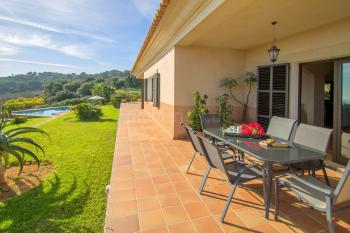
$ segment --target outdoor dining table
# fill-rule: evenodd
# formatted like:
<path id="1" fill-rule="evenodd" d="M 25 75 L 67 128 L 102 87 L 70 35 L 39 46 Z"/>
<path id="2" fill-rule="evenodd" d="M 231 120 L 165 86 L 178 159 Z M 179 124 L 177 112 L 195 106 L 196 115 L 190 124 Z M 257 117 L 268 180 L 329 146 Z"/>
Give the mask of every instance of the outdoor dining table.
<path id="1" fill-rule="evenodd" d="M 262 147 L 257 143 L 263 139 L 258 139 L 238 137 L 224 135 L 222 128 L 211 128 L 204 130 L 205 134 L 212 137 L 217 140 L 223 142 L 231 147 L 240 151 L 246 153 L 255 158 L 259 160 L 263 163 L 263 184 L 264 196 L 265 218 L 268 219 L 269 217 L 271 195 L 272 183 L 272 164 L 290 164 L 308 161 L 313 160 L 319 160 L 325 158 L 325 154 L 303 146 L 295 144 L 291 142 L 287 141 L 289 144 L 289 148 L 267 147 Z M 281 139 L 277 139 L 281 141 L 286 141 Z"/>

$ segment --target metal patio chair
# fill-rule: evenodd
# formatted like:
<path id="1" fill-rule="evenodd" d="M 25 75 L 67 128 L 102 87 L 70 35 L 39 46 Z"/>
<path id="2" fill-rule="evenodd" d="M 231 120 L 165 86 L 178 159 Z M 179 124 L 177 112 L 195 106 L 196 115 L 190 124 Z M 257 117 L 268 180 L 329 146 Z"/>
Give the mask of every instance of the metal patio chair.
<path id="1" fill-rule="evenodd" d="M 332 216 L 335 208 L 333 207 L 344 207 L 344 204 L 349 204 L 350 198 L 350 161 L 349 161 L 341 178 L 335 189 L 333 189 L 310 175 L 306 176 L 297 176 L 291 173 L 287 173 L 275 179 L 275 208 L 276 206 L 275 215 L 275 220 L 278 220 L 279 208 L 279 193 L 282 186 L 286 187 L 297 195 L 299 199 L 301 199 L 307 203 L 313 208 L 319 211 L 325 212 L 328 226 L 328 232 L 335 233 L 334 228 L 332 220 Z"/>
<path id="2" fill-rule="evenodd" d="M 273 116 L 270 121 L 266 134 L 268 136 L 275 137 L 286 140 L 290 140 L 292 134 L 295 129 L 297 121 L 293 119 L 285 118 L 274 116 Z"/>
<path id="3" fill-rule="evenodd" d="M 279 138 L 285 140 L 290 140 L 295 130 L 297 125 L 297 121 L 293 119 L 274 116 L 270 119 L 270 122 L 267 130 L 266 133 L 267 136 Z M 278 165 L 278 168 L 275 168 L 277 166 L 273 166 L 275 171 L 284 171 L 288 169 L 287 167 Z M 260 161 L 253 160 L 249 157 L 249 161 L 260 162 Z"/>
<path id="4" fill-rule="evenodd" d="M 182 123 L 181 122 L 181 126 L 184 127 L 185 130 L 190 140 L 194 150 L 195 151 L 193 155 L 186 171 L 188 174 L 196 155 L 198 154 L 199 155 L 204 156 L 204 152 L 197 136 L 196 132 L 190 127 Z M 233 157 L 233 155 L 231 155 L 227 153 L 223 154 L 223 160 L 234 158 Z"/>
<path id="5" fill-rule="evenodd" d="M 200 194 L 205 186 L 207 176 L 209 175 L 211 168 L 216 168 L 220 170 L 227 176 L 228 180 L 232 186 L 232 189 L 230 193 L 226 202 L 226 205 L 220 219 L 222 223 L 223 222 L 237 186 L 240 184 L 262 177 L 262 172 L 255 168 L 256 164 L 246 164 L 242 161 L 238 160 L 234 160 L 229 163 L 224 163 L 222 157 L 223 152 L 217 147 L 213 141 L 211 141 L 204 137 L 197 135 L 201 144 L 203 150 L 208 163 L 208 168 L 205 177 L 203 177 L 200 187 Z"/>
<path id="6" fill-rule="evenodd" d="M 315 126 L 303 124 L 300 124 L 296 132 L 295 137 L 293 142 L 296 144 L 302 145 L 321 152 L 326 154 L 327 149 L 329 142 L 331 136 L 333 131 L 332 129 L 323 128 Z M 290 167 L 292 171 L 301 171 L 301 175 L 303 175 L 305 171 L 312 171 L 312 175 L 315 176 L 315 171 L 322 170 L 327 185 L 330 186 L 330 184 L 325 167 L 323 160 L 315 160 L 313 161 L 309 161 L 301 163 L 292 164 Z"/>
<path id="7" fill-rule="evenodd" d="M 201 125 L 201 126 L 204 132 L 205 129 L 216 128 L 221 128 L 221 122 L 220 115 L 216 113 L 208 113 L 204 114 L 199 114 Z M 214 140 L 215 144 L 222 149 L 224 149 L 232 151 L 236 159 L 237 158 L 242 159 L 244 162 L 244 153 L 238 151 L 234 149 L 215 139 L 211 139 Z M 206 135 L 205 135 L 205 136 L 209 137 Z"/>

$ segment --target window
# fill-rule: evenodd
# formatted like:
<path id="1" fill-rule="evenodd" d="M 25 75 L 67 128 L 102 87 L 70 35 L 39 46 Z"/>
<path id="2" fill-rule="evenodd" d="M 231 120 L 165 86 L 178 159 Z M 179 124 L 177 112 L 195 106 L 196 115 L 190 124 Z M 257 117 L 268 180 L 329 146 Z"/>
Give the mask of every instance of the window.
<path id="1" fill-rule="evenodd" d="M 152 76 L 144 80 L 144 100 L 146 101 L 153 102 L 153 106 L 155 107 L 159 107 L 160 105 L 160 77 L 159 73 L 157 73 Z"/>
<path id="2" fill-rule="evenodd" d="M 288 88 L 289 66 L 288 64 L 280 64 L 274 65 L 264 66 L 258 67 L 258 80 L 257 87 L 258 85 L 257 96 L 257 120 L 264 128 L 266 130 L 269 124 L 270 118 L 273 116 L 288 117 Z"/>

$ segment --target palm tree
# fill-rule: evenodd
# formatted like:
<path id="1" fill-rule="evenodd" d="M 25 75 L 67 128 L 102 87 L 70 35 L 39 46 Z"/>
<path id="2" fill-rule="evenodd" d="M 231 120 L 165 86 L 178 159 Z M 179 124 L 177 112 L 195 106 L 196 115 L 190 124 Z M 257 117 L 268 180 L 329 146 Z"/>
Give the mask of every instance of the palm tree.
<path id="1" fill-rule="evenodd" d="M 0 121 L 0 187 L 1 189 L 1 184 L 5 183 L 5 179 L 4 174 L 6 169 L 8 165 L 9 157 L 12 156 L 18 161 L 19 165 L 19 175 L 23 169 L 24 160 L 24 156 L 27 155 L 36 161 L 39 169 L 40 163 L 39 157 L 38 159 L 37 155 L 39 150 L 45 155 L 44 149 L 36 142 L 32 138 L 25 136 L 29 133 L 37 133 L 49 136 L 46 132 L 40 129 L 32 127 L 20 127 L 12 129 L 7 130 L 8 122 L 6 118 L 6 114 L 2 113 Z M 36 150 L 34 153 L 31 148 L 35 148 Z"/>

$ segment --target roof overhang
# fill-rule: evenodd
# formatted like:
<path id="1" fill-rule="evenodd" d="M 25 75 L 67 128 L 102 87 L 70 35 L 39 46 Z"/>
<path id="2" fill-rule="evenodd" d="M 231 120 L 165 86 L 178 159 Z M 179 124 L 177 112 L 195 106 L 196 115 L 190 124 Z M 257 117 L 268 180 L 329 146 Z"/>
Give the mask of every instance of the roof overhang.
<path id="1" fill-rule="evenodd" d="M 195 1 L 171 1 L 167 6 L 166 10 L 163 15 L 156 28 L 141 50 L 132 70 L 132 74 L 138 76 L 176 45 L 181 46 L 201 46 L 245 50 L 260 46 L 271 42 L 272 36 L 272 32 L 271 21 L 278 21 L 276 33 L 277 39 L 281 39 L 341 20 L 350 17 L 350 0 L 324 0 L 321 2 L 318 0 L 295 0 L 291 1 L 279 0 L 243 0 L 227 1 L 221 0 L 215 1 L 197 0 Z"/>

